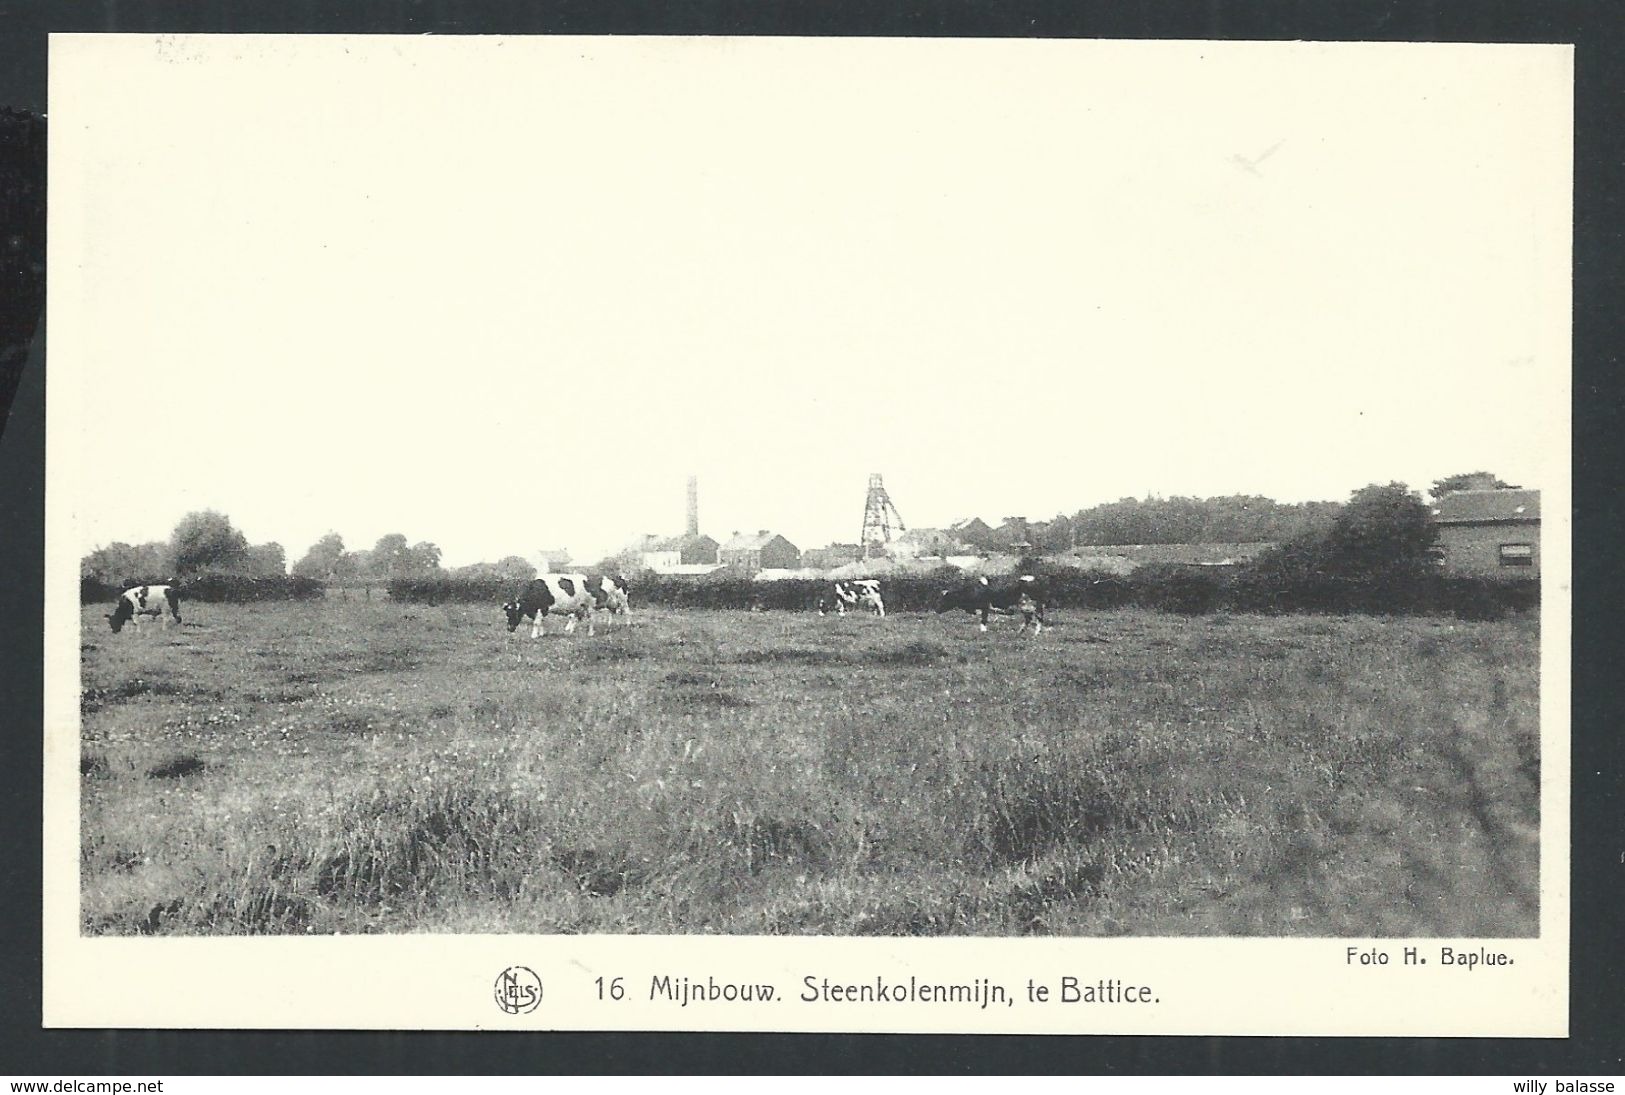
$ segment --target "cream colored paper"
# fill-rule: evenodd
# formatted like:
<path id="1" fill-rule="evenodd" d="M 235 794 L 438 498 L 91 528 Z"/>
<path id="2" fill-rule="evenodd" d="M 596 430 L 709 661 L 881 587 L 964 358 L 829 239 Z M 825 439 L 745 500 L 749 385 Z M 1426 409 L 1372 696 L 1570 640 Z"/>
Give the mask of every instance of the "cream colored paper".
<path id="1" fill-rule="evenodd" d="M 1561 1036 L 1567 1031 L 1569 431 L 1572 50 L 1556 46 L 1058 41 L 54 35 L 51 43 L 44 1021 L 51 1026 L 680 1029 Z M 699 469 L 715 511 L 821 543 L 853 520 L 852 484 L 879 468 L 916 513 L 1045 512 L 1145 492 L 1339 499 L 1364 482 L 1428 479 L 1482 464 L 1543 491 L 1541 928 L 1538 940 L 952 939 L 473 937 L 147 939 L 80 936 L 77 911 L 78 557 L 100 543 L 161 538 L 186 509 L 224 507 L 253 539 L 307 545 L 343 514 L 356 543 L 417 512 L 453 566 L 485 557 L 523 482 L 613 482 L 576 505 L 579 559 L 679 513 L 681 474 Z M 993 1007 L 800 1003 L 807 975 L 842 982 L 1001 983 L 1018 1001 Z M 1435 955 L 1441 944 L 1510 952 L 1514 968 L 1415 975 L 1348 964 L 1348 946 Z M 1155 1005 L 1028 1007 L 1024 983 L 1065 975 L 1155 986 Z M 783 1003 L 683 1007 L 646 999 L 654 975 L 775 984 Z M 514 1017 L 491 1007 L 492 977 L 516 964 L 541 974 L 544 1006 Z M 396 473 L 357 492 L 346 453 L 389 445 Z M 595 978 L 627 977 L 627 1000 L 598 1002 Z"/>

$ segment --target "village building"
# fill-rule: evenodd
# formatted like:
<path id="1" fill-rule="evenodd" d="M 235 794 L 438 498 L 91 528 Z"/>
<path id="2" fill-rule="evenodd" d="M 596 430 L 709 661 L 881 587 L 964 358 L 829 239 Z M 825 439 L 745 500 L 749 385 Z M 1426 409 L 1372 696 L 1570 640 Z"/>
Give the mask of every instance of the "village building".
<path id="1" fill-rule="evenodd" d="M 696 533 L 682 537 L 675 543 L 683 566 L 718 565 L 720 561 L 719 554 L 720 544 L 708 535 Z"/>
<path id="2" fill-rule="evenodd" d="M 945 558 L 949 556 L 972 554 L 972 548 L 952 534 L 948 529 L 930 528 L 909 529 L 891 545 L 893 556 L 909 558 Z"/>
<path id="3" fill-rule="evenodd" d="M 1438 534 L 1437 544 L 1442 569 L 1447 575 L 1490 577 L 1519 580 L 1538 579 L 1540 570 L 1540 491 L 1521 489 L 1478 489 L 1450 492 L 1437 501 L 1431 512 Z"/>
<path id="4" fill-rule="evenodd" d="M 784 537 L 769 530 L 760 530 L 754 534 L 742 534 L 737 532 L 719 548 L 720 561 L 726 566 L 753 571 L 765 569 L 798 569 L 801 565 L 801 551 Z"/>
<path id="5" fill-rule="evenodd" d="M 679 573 L 681 568 L 708 568 L 719 566 L 718 542 L 707 535 L 699 534 L 670 537 L 661 537 L 654 534 L 646 534 L 635 539 L 628 546 L 628 551 L 635 556 L 641 568 L 661 573 Z"/>
<path id="6" fill-rule="evenodd" d="M 992 533 L 999 549 L 1019 554 L 1024 554 L 1030 551 L 1038 534 L 1042 531 L 1043 526 L 1033 527 L 1024 516 L 1013 516 L 1005 518 L 1002 524 Z"/>
<path id="7" fill-rule="evenodd" d="M 863 559 L 863 551 L 860 544 L 831 543 L 825 547 L 809 549 L 802 553 L 802 565 L 806 568 L 822 570 L 830 570 Z"/>
<path id="8" fill-rule="evenodd" d="M 980 551 L 989 551 L 997 549 L 1000 545 L 992 527 L 978 517 L 972 517 L 952 523 L 946 531 L 953 539 Z"/>
<path id="9" fill-rule="evenodd" d="M 570 552 L 562 548 L 553 549 L 541 549 L 535 552 L 530 560 L 535 566 L 538 572 L 545 574 L 556 573 L 568 567 L 571 562 Z"/>

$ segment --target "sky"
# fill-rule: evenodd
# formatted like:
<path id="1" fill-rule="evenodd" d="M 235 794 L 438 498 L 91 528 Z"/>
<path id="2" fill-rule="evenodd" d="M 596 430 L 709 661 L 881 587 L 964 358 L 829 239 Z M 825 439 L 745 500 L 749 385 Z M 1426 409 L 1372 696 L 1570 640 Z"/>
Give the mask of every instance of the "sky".
<path id="1" fill-rule="evenodd" d="M 699 476 L 701 528 L 715 537 L 770 527 L 804 548 L 857 539 L 868 474 L 879 471 L 908 526 L 940 526 L 966 516 L 1044 518 L 1127 496 L 1261 494 L 1283 501 L 1340 500 L 1368 482 L 1429 482 L 1480 468 L 1525 486 L 1559 489 L 1568 475 L 1571 52 L 1567 47 L 1078 41 L 60 36 L 52 40 L 48 505 L 80 554 L 106 542 L 164 539 L 187 510 L 223 511 L 252 542 L 280 541 L 291 561 L 329 530 L 359 549 L 392 532 L 439 544 L 449 566 L 561 546 L 590 561 L 641 534 L 682 531 L 687 476 Z"/>

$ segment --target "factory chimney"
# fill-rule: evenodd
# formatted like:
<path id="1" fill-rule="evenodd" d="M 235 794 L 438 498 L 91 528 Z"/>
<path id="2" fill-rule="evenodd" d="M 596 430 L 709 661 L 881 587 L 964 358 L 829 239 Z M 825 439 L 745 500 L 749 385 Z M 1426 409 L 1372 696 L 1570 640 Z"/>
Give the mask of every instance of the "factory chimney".
<path id="1" fill-rule="evenodd" d="M 687 517 L 686 536 L 691 539 L 697 538 L 699 534 L 698 511 L 698 496 L 697 475 L 688 477 L 687 488 Z"/>

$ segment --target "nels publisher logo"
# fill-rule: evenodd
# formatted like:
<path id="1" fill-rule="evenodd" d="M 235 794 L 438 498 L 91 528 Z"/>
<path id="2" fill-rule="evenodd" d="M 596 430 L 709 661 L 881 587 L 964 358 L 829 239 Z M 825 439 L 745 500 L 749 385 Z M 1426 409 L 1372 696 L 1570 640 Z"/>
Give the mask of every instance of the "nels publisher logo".
<path id="1" fill-rule="evenodd" d="M 495 1001 L 503 1011 L 511 1015 L 524 1014 L 535 1010 L 542 998 L 542 984 L 537 974 L 526 966 L 511 966 L 501 972 L 496 979 L 494 987 Z"/>

